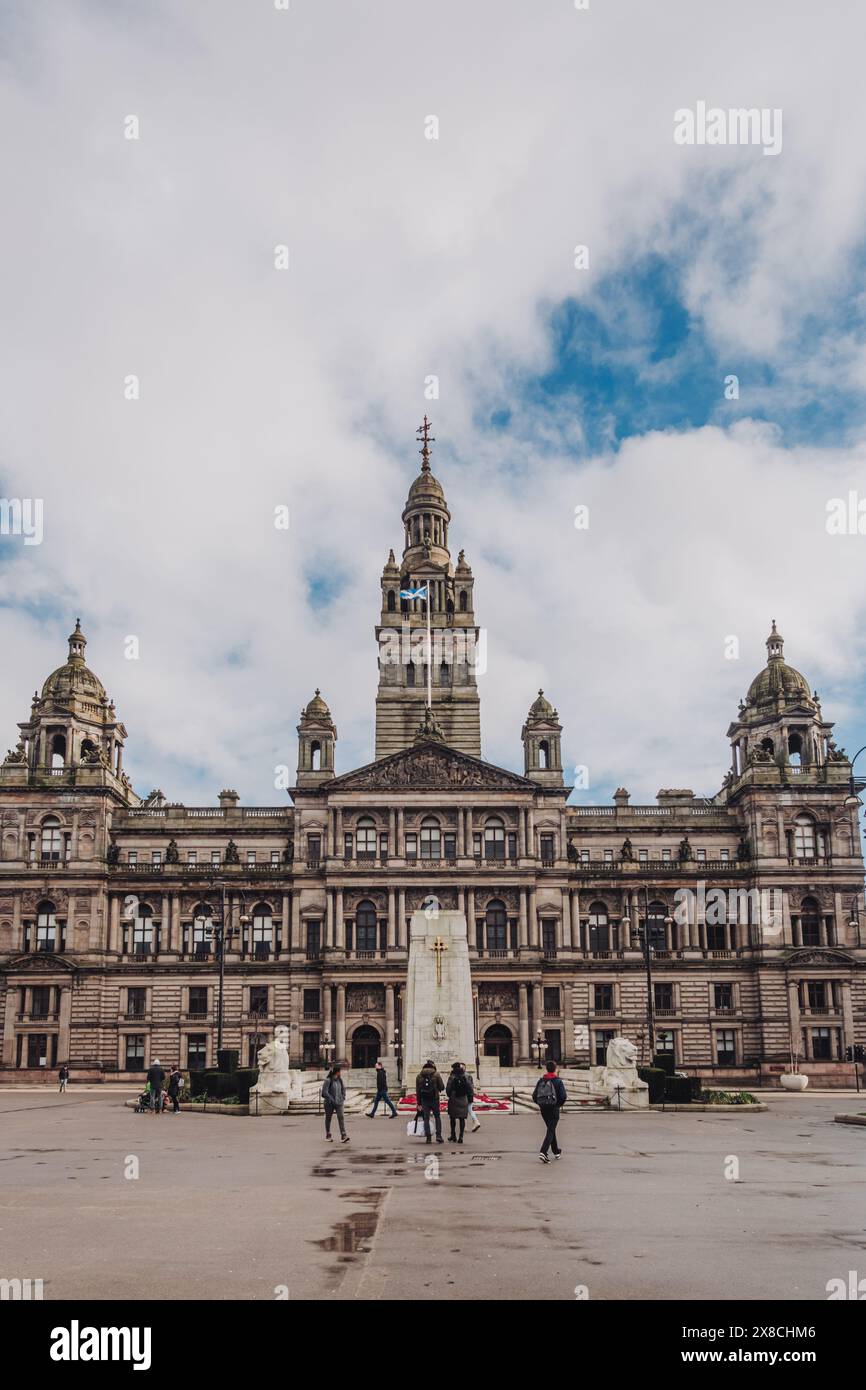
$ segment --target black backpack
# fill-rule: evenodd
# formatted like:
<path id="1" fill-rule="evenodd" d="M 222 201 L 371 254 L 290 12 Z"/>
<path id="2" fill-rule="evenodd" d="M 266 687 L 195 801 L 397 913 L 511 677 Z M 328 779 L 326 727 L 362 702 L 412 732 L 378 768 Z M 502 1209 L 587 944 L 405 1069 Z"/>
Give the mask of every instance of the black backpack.
<path id="1" fill-rule="evenodd" d="M 468 1094 L 468 1086 L 465 1076 L 461 1074 L 457 1074 L 452 1083 L 452 1096 L 463 1097 Z"/>
<path id="2" fill-rule="evenodd" d="M 418 1094 L 418 1098 L 428 1100 L 433 1099 L 437 1093 L 437 1089 L 435 1083 L 435 1076 L 429 1072 L 422 1072 L 419 1077 Z"/>
<path id="3" fill-rule="evenodd" d="M 536 1103 L 540 1106 L 558 1104 L 558 1098 L 557 1089 L 554 1078 L 549 1076 L 543 1076 L 537 1084 L 535 1097 Z"/>

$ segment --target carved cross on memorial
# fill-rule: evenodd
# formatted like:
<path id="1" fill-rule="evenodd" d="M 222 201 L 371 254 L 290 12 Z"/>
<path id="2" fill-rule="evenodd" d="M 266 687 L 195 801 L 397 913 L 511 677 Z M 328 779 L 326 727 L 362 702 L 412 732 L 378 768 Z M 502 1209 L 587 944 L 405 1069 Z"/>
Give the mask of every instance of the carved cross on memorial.
<path id="1" fill-rule="evenodd" d="M 436 953 L 436 961 L 437 987 L 441 987 L 442 981 L 442 953 L 449 948 L 439 935 L 435 940 L 430 945 L 430 949 Z"/>

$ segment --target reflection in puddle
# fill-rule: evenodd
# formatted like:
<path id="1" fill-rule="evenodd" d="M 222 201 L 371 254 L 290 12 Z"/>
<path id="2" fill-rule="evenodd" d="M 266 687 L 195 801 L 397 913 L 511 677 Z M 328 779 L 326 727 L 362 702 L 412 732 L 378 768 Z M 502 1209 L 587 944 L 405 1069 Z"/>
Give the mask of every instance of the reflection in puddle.
<path id="1" fill-rule="evenodd" d="M 380 1209 L 384 1195 L 384 1189 L 373 1189 L 368 1191 L 348 1192 L 340 1195 L 366 1203 L 372 1210 L 353 1212 L 347 1218 L 335 1223 L 330 1236 L 312 1242 L 325 1251 L 338 1253 L 343 1257 L 350 1257 L 360 1253 L 367 1253 L 378 1224 Z"/>

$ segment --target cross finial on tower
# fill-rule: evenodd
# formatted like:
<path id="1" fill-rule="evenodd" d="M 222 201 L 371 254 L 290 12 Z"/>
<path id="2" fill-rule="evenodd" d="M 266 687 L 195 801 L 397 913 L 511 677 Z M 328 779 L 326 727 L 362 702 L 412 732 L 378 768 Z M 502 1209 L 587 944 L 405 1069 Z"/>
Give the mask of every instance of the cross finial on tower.
<path id="1" fill-rule="evenodd" d="M 431 423 L 425 413 L 422 425 L 417 428 L 416 435 L 418 442 L 422 442 L 422 449 L 419 451 L 422 456 L 422 472 L 426 473 L 430 471 L 430 465 L 429 460 L 430 454 L 429 443 L 435 442 L 435 438 L 430 433 Z"/>

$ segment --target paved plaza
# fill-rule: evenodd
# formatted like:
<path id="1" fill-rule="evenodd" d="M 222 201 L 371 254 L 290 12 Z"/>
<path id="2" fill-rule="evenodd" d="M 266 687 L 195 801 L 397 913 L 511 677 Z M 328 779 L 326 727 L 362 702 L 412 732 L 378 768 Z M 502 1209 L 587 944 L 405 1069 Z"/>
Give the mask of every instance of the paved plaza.
<path id="1" fill-rule="evenodd" d="M 123 1106 L 128 1093 L 94 1088 L 60 1096 L 52 1090 L 0 1091 L 0 1244 L 3 1278 L 43 1278 L 45 1298 L 272 1299 L 281 1287 L 290 1299 L 572 1299 L 581 1285 L 592 1299 L 825 1299 L 828 1279 L 866 1272 L 865 1128 L 834 1124 L 834 1114 L 866 1112 L 866 1098 L 854 1096 L 770 1096 L 768 1113 L 726 1114 L 566 1112 L 560 1124 L 563 1159 L 544 1168 L 537 1159 L 540 1124 L 534 1115 L 491 1115 L 463 1147 L 418 1145 L 407 1138 L 405 1119 L 350 1117 L 351 1144 L 324 1143 L 321 1120 L 314 1115 L 262 1120 L 214 1115 L 142 1116 Z M 739 1164 L 739 1182 L 729 1179 L 733 1159 Z"/>

